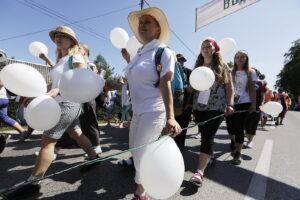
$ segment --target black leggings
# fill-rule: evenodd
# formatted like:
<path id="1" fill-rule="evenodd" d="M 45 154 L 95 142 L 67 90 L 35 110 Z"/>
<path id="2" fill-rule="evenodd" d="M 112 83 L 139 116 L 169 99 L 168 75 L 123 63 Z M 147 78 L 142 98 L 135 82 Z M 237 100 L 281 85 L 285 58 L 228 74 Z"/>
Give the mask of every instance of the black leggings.
<path id="1" fill-rule="evenodd" d="M 96 104 L 95 100 L 93 100 L 89 102 L 83 104 L 83 112 L 80 116 L 79 118 L 81 126 L 82 131 L 85 136 L 90 140 L 93 146 L 97 146 L 100 144 L 99 139 L 100 134 L 100 130 L 98 126 L 96 110 Z"/>
<path id="2" fill-rule="evenodd" d="M 224 116 L 218 118 L 208 122 L 203 125 L 201 125 L 200 124 L 199 129 L 201 133 L 201 143 L 200 152 L 212 155 L 213 152 L 212 147 L 214 142 L 214 138 L 218 129 L 224 118 Z M 197 123 L 202 122 L 217 116 L 220 115 L 224 114 L 223 112 L 215 111 L 200 111 L 194 110 L 194 115 Z"/>
<path id="3" fill-rule="evenodd" d="M 245 143 L 244 142 L 244 133 L 246 120 L 248 113 L 249 112 L 243 112 L 241 113 L 235 113 L 231 115 L 226 117 L 227 130 L 230 136 L 231 135 L 235 135 L 235 139 L 236 143 L 241 144 Z M 243 104 L 238 104 L 234 105 L 235 111 L 249 110 L 251 103 L 241 103 Z"/>
<path id="4" fill-rule="evenodd" d="M 261 114 L 261 112 L 260 111 L 256 111 L 254 112 L 253 112 L 249 114 L 248 115 L 246 119 L 245 129 L 246 133 L 247 134 L 252 135 L 256 135 L 256 131 L 258 126 Z"/>

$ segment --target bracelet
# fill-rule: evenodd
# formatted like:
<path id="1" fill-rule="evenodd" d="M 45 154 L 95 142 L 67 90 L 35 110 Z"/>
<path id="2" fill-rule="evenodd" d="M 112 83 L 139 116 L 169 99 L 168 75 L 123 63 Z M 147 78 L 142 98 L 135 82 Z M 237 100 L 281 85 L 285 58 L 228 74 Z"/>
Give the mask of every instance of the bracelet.
<path id="1" fill-rule="evenodd" d="M 234 105 L 228 104 L 227 107 L 230 107 L 234 109 Z"/>

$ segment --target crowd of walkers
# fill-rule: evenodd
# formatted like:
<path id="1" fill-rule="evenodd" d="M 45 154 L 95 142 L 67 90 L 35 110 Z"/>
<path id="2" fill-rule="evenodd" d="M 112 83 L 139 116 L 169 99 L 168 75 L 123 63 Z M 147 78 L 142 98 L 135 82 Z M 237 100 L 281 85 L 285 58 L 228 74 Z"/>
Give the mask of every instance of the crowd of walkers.
<path id="1" fill-rule="evenodd" d="M 199 157 L 195 172 L 190 179 L 191 183 L 197 186 L 203 184 L 206 166 L 215 159 L 213 153 L 214 139 L 222 122 L 225 118 L 229 137 L 233 159 L 230 161 L 234 165 L 240 165 L 242 161 L 241 157 L 243 147 L 252 148 L 255 134 L 260 120 L 263 129 L 266 125 L 269 115 L 260 111 L 260 106 L 269 101 L 275 101 L 281 103 L 284 109 L 276 119 L 276 125 L 282 125 L 288 107 L 291 103 L 289 97 L 281 88 L 276 92 L 267 87 L 264 75 L 260 73 L 258 69 L 251 67 L 248 51 L 241 50 L 236 52 L 234 58 L 234 64 L 232 68 L 223 62 L 218 43 L 212 38 L 204 38 L 201 43 L 201 48 L 195 62 L 194 69 L 200 67 L 209 67 L 215 75 L 215 81 L 209 90 L 197 91 L 190 86 L 189 79 L 192 70 L 183 65 L 187 59 L 181 54 L 175 55 L 174 51 L 165 45 L 169 41 L 171 33 L 166 16 L 159 8 L 151 7 L 146 9 L 129 13 L 128 20 L 131 29 L 142 46 L 134 57 L 130 57 L 126 49 L 122 49 L 121 54 L 128 64 L 124 69 L 124 77 L 120 77 L 117 82 L 107 81 L 103 92 L 97 100 L 104 109 L 107 122 L 107 128 L 111 127 L 111 120 L 114 120 L 118 128 L 129 128 L 129 148 L 133 148 L 157 139 L 164 131 L 173 133 L 172 137 L 180 149 L 184 149 L 187 130 L 181 130 L 187 127 L 193 118 L 196 123 L 204 122 L 212 118 L 216 119 L 198 126 L 201 140 L 199 144 Z M 36 152 L 37 158 L 33 171 L 25 181 L 30 181 L 33 186 L 39 187 L 38 179 L 44 175 L 59 151 L 67 140 L 74 140 L 81 149 L 86 153 L 85 160 L 97 159 L 102 152 L 100 144 L 100 131 L 98 125 L 95 100 L 82 104 L 74 103 L 61 96 L 58 87 L 59 79 L 65 71 L 76 68 L 87 68 L 99 74 L 96 66 L 89 59 L 89 49 L 87 45 L 79 43 L 73 30 L 65 26 L 60 26 L 50 32 L 49 36 L 56 46 L 56 62 L 52 61 L 47 55 L 41 54 L 40 58 L 47 62 L 52 68 L 50 75 L 52 82 L 47 93 L 58 102 L 62 112 L 58 125 L 42 133 L 40 152 Z M 140 172 L 141 159 L 147 147 L 132 152 L 132 157 L 117 163 L 122 166 L 135 166 L 135 182 L 137 186 L 134 192 L 133 200 L 143 200 L 147 199 Z M 9 100 L 9 95 L 0 81 L 0 120 L 20 132 L 20 143 L 29 137 L 33 130 L 25 131 L 19 123 L 7 116 L 7 108 Z M 113 113 L 116 103 L 121 93 L 121 118 L 117 119 Z M 31 99 L 22 97 L 22 105 L 27 105 Z M 9 138 L 2 134 L 0 144 L 4 144 Z M 3 151 L 5 145 L 1 145 L 0 152 Z M 243 141 L 246 135 L 247 141 Z"/>

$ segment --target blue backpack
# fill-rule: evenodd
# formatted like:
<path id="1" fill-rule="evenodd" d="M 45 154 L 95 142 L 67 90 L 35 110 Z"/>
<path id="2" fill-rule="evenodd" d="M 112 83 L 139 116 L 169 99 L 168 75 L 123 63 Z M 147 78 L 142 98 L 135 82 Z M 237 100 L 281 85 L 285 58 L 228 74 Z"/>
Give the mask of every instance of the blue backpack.
<path id="1" fill-rule="evenodd" d="M 171 85 L 173 97 L 173 101 L 174 111 L 175 116 L 178 116 L 182 114 L 184 107 L 183 109 L 184 103 L 184 89 L 186 86 L 185 76 L 182 68 L 178 62 L 175 63 L 174 76 Z M 161 61 L 161 57 L 163 52 L 166 47 L 159 47 L 155 55 L 155 60 L 156 70 L 158 74 L 159 80 L 155 83 L 155 87 L 158 87 L 160 82 L 160 72 L 162 71 L 162 67 L 160 63 Z"/>

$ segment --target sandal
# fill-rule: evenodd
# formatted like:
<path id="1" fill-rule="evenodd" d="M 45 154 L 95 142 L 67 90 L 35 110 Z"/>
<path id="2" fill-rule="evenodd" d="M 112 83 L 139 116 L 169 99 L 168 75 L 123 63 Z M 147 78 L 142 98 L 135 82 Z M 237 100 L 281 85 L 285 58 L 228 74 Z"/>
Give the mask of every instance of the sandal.
<path id="1" fill-rule="evenodd" d="M 133 167 L 134 166 L 133 157 L 130 157 L 130 158 L 126 160 L 124 159 L 117 162 L 118 165 L 122 167 Z"/>

